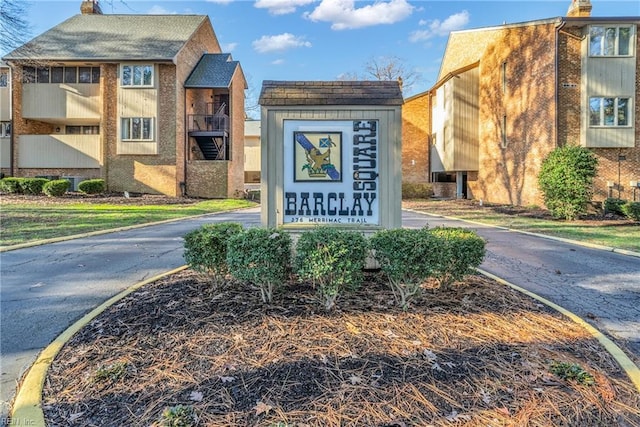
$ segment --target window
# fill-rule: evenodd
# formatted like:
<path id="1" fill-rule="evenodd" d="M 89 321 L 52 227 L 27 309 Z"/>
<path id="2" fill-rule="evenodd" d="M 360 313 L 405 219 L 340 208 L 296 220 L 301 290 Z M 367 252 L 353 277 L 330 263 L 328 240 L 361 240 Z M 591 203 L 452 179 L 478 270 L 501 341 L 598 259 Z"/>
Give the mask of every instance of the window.
<path id="1" fill-rule="evenodd" d="M 590 56 L 628 56 L 632 54 L 631 44 L 632 42 L 632 26 L 591 26 L 589 32 L 590 42 L 589 44 Z"/>
<path id="2" fill-rule="evenodd" d="M 631 110 L 630 102 L 632 98 L 622 97 L 591 97 L 589 101 L 590 118 L 589 121 L 590 126 L 630 126 L 631 122 L 630 114 Z"/>
<path id="3" fill-rule="evenodd" d="M 63 83 L 64 79 L 64 67 L 52 67 L 51 70 L 51 83 Z"/>
<path id="4" fill-rule="evenodd" d="M 64 83 L 68 84 L 85 83 L 90 83 L 97 84 L 100 80 L 100 67 L 64 67 L 60 66 L 52 67 L 32 67 L 28 66 L 23 68 L 23 83 Z"/>
<path id="5" fill-rule="evenodd" d="M 4 71 L 0 71 L 0 87 L 7 87 L 8 85 L 8 71 L 2 70 Z"/>
<path id="6" fill-rule="evenodd" d="M 501 147 L 503 148 L 507 148 L 508 143 L 507 134 L 507 116 L 503 115 L 501 126 L 501 132 L 502 136 L 501 141 Z"/>
<path id="7" fill-rule="evenodd" d="M 121 132 L 122 140 L 134 140 L 146 141 L 153 140 L 153 130 L 152 126 L 153 120 L 152 118 L 137 118 L 122 118 L 121 125 Z"/>
<path id="8" fill-rule="evenodd" d="M 11 123 L 9 122 L 0 122 L 0 137 L 9 137 L 11 134 Z"/>
<path id="9" fill-rule="evenodd" d="M 502 91 L 502 93 L 506 93 L 507 81 L 507 62 L 503 62 L 502 64 L 501 71 Z"/>
<path id="10" fill-rule="evenodd" d="M 39 83 L 50 83 L 49 75 L 51 70 L 47 67 L 39 67 L 36 69 L 37 81 Z"/>
<path id="11" fill-rule="evenodd" d="M 153 72 L 154 70 L 153 65 L 122 65 L 121 82 L 121 86 L 153 86 Z"/>
<path id="12" fill-rule="evenodd" d="M 35 83 L 36 81 L 35 67 L 32 67 L 28 66 L 23 68 L 23 83 Z"/>
<path id="13" fill-rule="evenodd" d="M 99 126 L 87 125 L 66 125 L 65 128 L 65 134 L 82 134 L 86 135 L 91 134 L 99 134 Z"/>

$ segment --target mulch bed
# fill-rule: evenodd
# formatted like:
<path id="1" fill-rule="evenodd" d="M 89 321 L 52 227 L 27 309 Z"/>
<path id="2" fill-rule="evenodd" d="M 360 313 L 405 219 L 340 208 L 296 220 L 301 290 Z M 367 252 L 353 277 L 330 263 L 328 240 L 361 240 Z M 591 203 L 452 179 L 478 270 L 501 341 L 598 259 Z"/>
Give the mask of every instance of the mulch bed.
<path id="1" fill-rule="evenodd" d="M 341 298 L 335 311 L 325 312 L 310 285 L 290 282 L 269 306 L 262 303 L 257 290 L 231 281 L 216 286 L 202 276 L 187 270 L 142 288 L 114 305 L 84 328 L 61 351 L 48 372 L 43 401 L 48 426 L 140 426 L 159 425 L 164 408 L 189 404 L 198 416 L 197 426 L 390 426 L 640 426 L 640 395 L 610 355 L 580 327 L 529 298 L 485 278 L 473 275 L 450 291 L 429 287 L 422 298 L 405 311 L 398 308 L 379 273 L 369 273 L 362 290 Z M 560 378 L 549 371 L 553 362 L 575 363 L 596 378 L 594 386 Z"/>

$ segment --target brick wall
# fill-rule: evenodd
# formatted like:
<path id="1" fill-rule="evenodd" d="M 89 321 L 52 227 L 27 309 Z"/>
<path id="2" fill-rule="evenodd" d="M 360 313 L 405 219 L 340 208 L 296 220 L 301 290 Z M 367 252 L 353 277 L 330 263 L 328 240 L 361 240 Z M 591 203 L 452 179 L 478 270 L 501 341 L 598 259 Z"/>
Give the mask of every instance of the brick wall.
<path id="1" fill-rule="evenodd" d="M 430 149 L 429 137 L 431 128 L 430 117 L 430 97 L 428 91 L 405 100 L 402 110 L 402 178 L 403 182 L 414 183 L 422 183 L 430 181 L 429 173 Z"/>
<path id="2" fill-rule="evenodd" d="M 537 183 L 537 178 L 542 160 L 555 146 L 555 96 L 554 41 L 555 31 L 553 23 L 544 23 L 536 25 L 508 27 L 496 30 L 480 61 L 480 140 L 478 180 L 468 184 L 475 198 L 493 202 L 520 205 L 538 204 L 542 202 Z M 506 140 L 503 139 L 503 123 L 506 116 Z M 506 73 L 503 90 L 503 69 Z"/>
<path id="3" fill-rule="evenodd" d="M 243 197 L 244 191 L 244 130 L 245 126 L 244 121 L 245 117 L 244 98 L 244 92 L 246 83 L 243 75 L 238 68 L 232 80 L 230 98 L 230 111 L 231 129 L 230 134 L 231 160 L 228 164 L 227 196 L 233 198 Z"/>

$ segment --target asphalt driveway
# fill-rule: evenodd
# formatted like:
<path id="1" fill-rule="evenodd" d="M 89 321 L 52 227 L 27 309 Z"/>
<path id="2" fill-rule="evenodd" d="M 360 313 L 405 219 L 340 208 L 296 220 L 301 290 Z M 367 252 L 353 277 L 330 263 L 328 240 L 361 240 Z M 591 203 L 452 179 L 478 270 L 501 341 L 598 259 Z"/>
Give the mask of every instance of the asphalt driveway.
<path id="1" fill-rule="evenodd" d="M 259 208 L 228 213 L 215 214 L 202 217 L 12 251 L 0 254 L 0 352 L 2 416 L 6 415 L 9 403 L 15 393 L 16 383 L 41 350 L 77 319 L 110 297 L 138 282 L 183 265 L 183 235 L 205 223 L 233 221 L 251 226 L 260 225 Z M 632 257 L 504 230 L 404 211 L 403 226 L 413 228 L 445 225 L 472 228 L 487 240 L 487 256 L 481 267 L 491 273 L 540 295 L 577 314 L 614 338 L 629 340 L 630 356 L 637 363 L 640 358 L 640 258 Z"/>

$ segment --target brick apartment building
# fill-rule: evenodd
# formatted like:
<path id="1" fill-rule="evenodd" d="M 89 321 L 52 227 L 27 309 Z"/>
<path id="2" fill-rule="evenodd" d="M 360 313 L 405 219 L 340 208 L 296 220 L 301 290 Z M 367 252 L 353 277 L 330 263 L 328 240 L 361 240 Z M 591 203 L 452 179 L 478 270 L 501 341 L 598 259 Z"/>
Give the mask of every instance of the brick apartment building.
<path id="1" fill-rule="evenodd" d="M 235 197 L 243 193 L 244 93 L 247 86 L 240 64 L 222 51 L 208 17 L 196 15 L 103 15 L 96 0 L 83 0 L 81 4 L 81 12 L 6 55 L 3 59 L 11 68 L 7 78 L 12 86 L 10 137 L 0 139 L 0 165 L 5 175 L 28 177 L 68 177 L 75 185 L 85 178 L 104 178 L 109 190 L 210 198 Z M 2 130 L 5 135 L 5 96 L 2 92 Z"/>
<path id="2" fill-rule="evenodd" d="M 543 204 L 537 182 L 542 160 L 554 148 L 568 144 L 584 146 L 592 150 L 599 159 L 598 173 L 594 183 L 594 200 L 602 200 L 609 196 L 630 200 L 640 195 L 630 184 L 640 181 L 640 67 L 637 35 L 640 17 L 592 17 L 590 0 L 573 0 L 566 17 L 547 19 L 450 33 L 437 82 L 429 91 L 407 99 L 403 111 L 403 175 L 405 180 L 416 182 L 432 182 L 437 195 L 463 197 L 517 205 Z"/>

